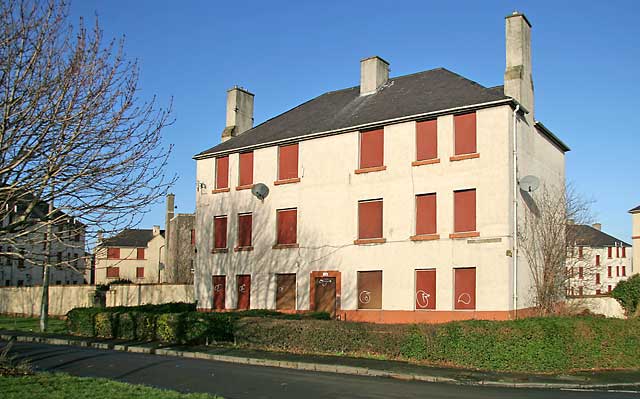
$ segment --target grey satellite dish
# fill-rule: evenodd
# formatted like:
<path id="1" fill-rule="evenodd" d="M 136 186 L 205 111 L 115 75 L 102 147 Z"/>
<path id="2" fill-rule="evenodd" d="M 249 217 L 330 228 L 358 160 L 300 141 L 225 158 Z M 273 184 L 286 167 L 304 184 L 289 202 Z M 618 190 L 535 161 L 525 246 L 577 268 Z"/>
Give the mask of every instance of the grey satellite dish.
<path id="1" fill-rule="evenodd" d="M 253 186 L 251 191 L 254 196 L 260 200 L 264 200 L 268 195 L 269 193 L 269 189 L 265 184 L 261 183 L 258 183 Z"/>
<path id="2" fill-rule="evenodd" d="M 538 189 L 540 184 L 540 181 L 538 177 L 532 175 L 528 175 L 523 177 L 519 180 L 520 189 L 527 192 L 532 192 Z"/>

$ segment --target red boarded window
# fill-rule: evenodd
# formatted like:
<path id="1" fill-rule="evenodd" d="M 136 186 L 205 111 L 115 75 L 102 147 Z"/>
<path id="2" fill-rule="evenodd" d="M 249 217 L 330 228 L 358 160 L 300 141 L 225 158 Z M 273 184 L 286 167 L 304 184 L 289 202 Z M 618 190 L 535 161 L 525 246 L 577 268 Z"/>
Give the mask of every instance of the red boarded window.
<path id="1" fill-rule="evenodd" d="M 416 309 L 436 309 L 436 270 L 416 270 L 416 291 L 415 295 L 416 299 Z"/>
<path id="2" fill-rule="evenodd" d="M 455 155 L 469 154 L 477 152 L 476 141 L 476 112 L 472 113 L 454 116 L 455 134 Z"/>
<path id="3" fill-rule="evenodd" d="M 596 255 L 595 258 L 596 266 L 599 266 L 600 264 L 600 255 Z"/>
<path id="4" fill-rule="evenodd" d="M 579 295 L 582 296 L 583 294 L 583 288 L 581 285 L 579 288 Z"/>
<path id="5" fill-rule="evenodd" d="M 416 152 L 417 161 L 433 159 L 437 158 L 437 120 L 433 120 L 417 122 L 416 127 L 416 140 L 417 154 Z"/>
<path id="6" fill-rule="evenodd" d="M 139 260 L 144 260 L 145 258 L 145 248 L 137 248 L 137 254 L 136 258 Z"/>
<path id="7" fill-rule="evenodd" d="M 360 133 L 360 167 L 361 169 L 373 167 L 384 166 L 384 129 L 378 129 L 376 130 L 365 131 Z"/>
<path id="8" fill-rule="evenodd" d="M 454 299 L 455 303 L 454 309 L 475 309 L 476 295 L 476 268 L 460 268 L 458 269 L 454 269 L 454 287 L 455 295 Z"/>
<path id="9" fill-rule="evenodd" d="M 583 276 L 584 270 L 582 266 L 581 265 L 578 269 L 578 275 L 579 279 L 583 279 Z"/>
<path id="10" fill-rule="evenodd" d="M 610 266 L 608 266 L 608 277 L 611 278 L 612 276 L 612 267 Z"/>
<path id="11" fill-rule="evenodd" d="M 454 191 L 454 232 L 470 232 L 476 230 L 476 192 L 475 188 L 470 190 Z"/>
<path id="12" fill-rule="evenodd" d="M 107 278 L 118 278 L 119 276 L 119 267 L 107 267 L 106 272 Z"/>
<path id="13" fill-rule="evenodd" d="M 368 271 L 360 272 L 360 270 L 357 274 L 358 298 L 358 309 L 381 309 L 382 301 L 382 271 Z"/>
<path id="14" fill-rule="evenodd" d="M 228 188 L 229 161 L 229 157 L 227 156 L 216 158 L 216 189 Z"/>
<path id="15" fill-rule="evenodd" d="M 612 247 L 608 247 L 608 258 L 612 258 Z"/>
<path id="16" fill-rule="evenodd" d="M 578 254 L 580 259 L 584 258 L 583 257 L 583 248 L 584 247 L 580 246 L 578 248 Z"/>
<path id="17" fill-rule="evenodd" d="M 227 216 L 219 216 L 214 218 L 214 249 L 220 249 L 227 248 Z"/>
<path id="18" fill-rule="evenodd" d="M 626 266 L 622 266 L 622 276 L 626 276 Z"/>
<path id="19" fill-rule="evenodd" d="M 120 248 L 108 248 L 107 253 L 107 259 L 120 259 Z"/>
<path id="20" fill-rule="evenodd" d="M 136 277 L 140 279 L 140 278 L 144 278 L 144 267 L 137 267 L 136 270 Z"/>
<path id="21" fill-rule="evenodd" d="M 620 247 L 616 246 L 616 258 L 619 258 L 620 256 Z"/>
<path id="22" fill-rule="evenodd" d="M 379 200 L 359 201 L 358 206 L 358 230 L 359 232 L 358 239 L 382 238 L 383 202 L 380 198 Z"/>
<path id="23" fill-rule="evenodd" d="M 622 247 L 622 258 L 626 258 L 626 247 Z"/>
<path id="24" fill-rule="evenodd" d="M 598 284 L 600 284 L 600 273 L 596 273 L 595 279 L 595 283 Z"/>
<path id="25" fill-rule="evenodd" d="M 596 289 L 595 294 L 597 295 L 601 295 L 601 289 Z"/>
<path id="26" fill-rule="evenodd" d="M 249 185 L 253 184 L 253 151 L 249 152 L 239 154 L 239 185 L 242 186 Z"/>
<path id="27" fill-rule="evenodd" d="M 620 275 L 620 269 L 619 271 L 620 267 L 618 266 L 616 266 L 616 277 L 619 277 Z"/>
<path id="28" fill-rule="evenodd" d="M 278 179 L 281 180 L 296 178 L 298 177 L 298 143 L 279 147 Z"/>
<path id="29" fill-rule="evenodd" d="M 251 275 L 237 275 L 237 297 L 238 295 L 237 304 L 237 309 L 242 310 L 250 309 L 250 303 L 251 281 Z"/>
<path id="30" fill-rule="evenodd" d="M 608 292 L 610 293 L 612 290 L 612 286 L 610 285 L 608 285 Z"/>
<path id="31" fill-rule="evenodd" d="M 287 209 L 283 210 L 277 210 L 277 244 L 295 244 L 297 241 L 297 209 Z"/>
<path id="32" fill-rule="evenodd" d="M 252 244 L 252 214 L 242 214 L 238 216 L 238 247 L 250 247 Z"/>
<path id="33" fill-rule="evenodd" d="M 221 310 L 225 309 L 225 302 L 226 282 L 226 278 L 224 275 L 212 276 L 213 292 L 213 307 L 217 310 Z"/>
<path id="34" fill-rule="evenodd" d="M 190 231 L 191 235 L 191 245 L 195 245 L 196 241 L 196 238 L 195 229 L 191 229 Z"/>
<path id="35" fill-rule="evenodd" d="M 430 194 L 416 195 L 416 235 L 430 234 L 434 234 L 437 232 L 436 211 L 437 206 L 436 193 Z"/>

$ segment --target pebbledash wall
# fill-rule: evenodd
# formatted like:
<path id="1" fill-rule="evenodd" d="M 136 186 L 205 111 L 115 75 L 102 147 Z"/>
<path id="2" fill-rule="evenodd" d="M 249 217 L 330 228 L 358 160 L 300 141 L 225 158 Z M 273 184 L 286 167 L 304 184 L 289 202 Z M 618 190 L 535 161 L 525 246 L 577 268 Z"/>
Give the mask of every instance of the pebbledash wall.
<path id="1" fill-rule="evenodd" d="M 634 251 L 633 252 L 633 264 L 635 267 L 634 273 L 638 273 L 640 270 L 640 205 L 630 211 L 632 218 L 632 243 Z"/>
<path id="2" fill-rule="evenodd" d="M 416 157 L 416 121 L 384 124 L 384 170 L 368 173 L 354 173 L 358 169 L 360 130 L 299 142 L 298 174 L 300 182 L 277 185 L 278 146 L 255 149 L 253 153 L 253 183 L 264 183 L 271 189 L 268 197 L 261 202 L 248 190 L 237 190 L 239 156 L 237 152 L 229 155 L 229 191 L 215 192 L 215 157 L 197 157 L 197 181 L 201 183 L 197 195 L 196 217 L 197 249 L 195 292 L 199 310 L 214 310 L 213 276 L 218 276 L 217 285 L 224 281 L 224 308 L 231 309 L 238 307 L 238 276 L 250 275 L 250 307 L 276 309 L 277 274 L 295 274 L 295 310 L 314 310 L 314 279 L 325 276 L 336 278 L 336 314 L 340 319 L 376 322 L 439 322 L 460 319 L 505 319 L 514 317 L 514 310 L 533 307 L 530 277 L 524 258 L 520 256 L 517 277 L 517 304 L 514 309 L 513 236 L 513 160 L 514 110 L 516 102 L 494 106 L 469 107 L 463 111 L 476 113 L 477 156 L 454 161 L 454 114 L 464 110 L 452 111 L 437 117 L 437 162 L 412 167 Z M 564 149 L 550 138 L 534 120 L 532 92 L 527 112 L 517 117 L 518 176 L 535 175 L 548 187 L 564 187 Z M 353 243 L 358 237 L 358 200 L 383 199 L 383 243 L 360 245 Z M 476 237 L 452 238 L 454 218 L 454 190 L 476 189 Z M 437 193 L 437 239 L 414 241 L 416 217 L 415 195 Z M 360 309 L 358 271 L 382 271 L 382 297 L 379 309 Z M 456 310 L 454 275 L 457 268 L 475 268 L 475 309 Z M 297 247 L 274 250 L 277 235 L 276 210 L 297 208 Z M 436 270 L 435 310 L 417 310 L 416 270 Z M 236 251 L 238 214 L 253 213 L 252 251 Z M 227 252 L 213 251 L 214 217 L 227 215 Z M 526 206 L 518 189 L 518 207 Z M 519 15 L 520 24 L 529 23 Z"/>

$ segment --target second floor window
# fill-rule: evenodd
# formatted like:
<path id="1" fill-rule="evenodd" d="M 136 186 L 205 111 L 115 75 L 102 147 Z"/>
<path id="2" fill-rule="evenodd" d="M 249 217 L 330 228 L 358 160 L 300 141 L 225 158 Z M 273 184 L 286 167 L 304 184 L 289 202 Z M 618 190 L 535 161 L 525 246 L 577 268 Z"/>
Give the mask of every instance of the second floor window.
<path id="1" fill-rule="evenodd" d="M 253 151 L 249 152 L 239 154 L 239 179 L 238 184 L 240 187 L 252 185 L 253 183 Z"/>
<path id="2" fill-rule="evenodd" d="M 462 155 L 476 153 L 477 151 L 476 136 L 476 112 L 454 116 L 454 125 L 455 135 L 454 139 L 455 143 L 454 155 Z"/>
<path id="3" fill-rule="evenodd" d="M 120 259 L 120 248 L 108 248 L 107 251 L 107 259 Z"/>
<path id="4" fill-rule="evenodd" d="M 364 131 L 360 133 L 360 153 L 359 168 L 363 169 L 379 167 L 384 167 L 384 128 L 374 130 Z"/>
<path id="5" fill-rule="evenodd" d="M 216 166 L 215 170 L 216 174 L 215 187 L 217 189 L 223 189 L 228 188 L 229 161 L 229 156 L 225 156 L 216 158 Z"/>
<path id="6" fill-rule="evenodd" d="M 145 248 L 137 248 L 137 254 L 136 258 L 139 260 L 144 260 L 145 258 Z"/>
<path id="7" fill-rule="evenodd" d="M 383 200 L 380 199 L 373 200 L 359 201 L 358 206 L 358 239 L 374 239 L 383 237 Z"/>
<path id="8" fill-rule="evenodd" d="M 476 189 L 472 189 L 468 190 L 454 191 L 454 232 L 472 232 L 476 231 Z"/>
<path id="9" fill-rule="evenodd" d="M 434 159 L 438 157 L 437 150 L 437 120 L 420 121 L 416 123 L 416 161 L 422 161 Z"/>
<path id="10" fill-rule="evenodd" d="M 298 178 L 298 157 L 299 153 L 298 144 L 285 145 L 279 147 L 278 160 L 278 180 L 285 180 Z"/>
<path id="11" fill-rule="evenodd" d="M 277 211 L 277 244 L 281 245 L 296 244 L 297 242 L 297 209 L 283 209 Z"/>

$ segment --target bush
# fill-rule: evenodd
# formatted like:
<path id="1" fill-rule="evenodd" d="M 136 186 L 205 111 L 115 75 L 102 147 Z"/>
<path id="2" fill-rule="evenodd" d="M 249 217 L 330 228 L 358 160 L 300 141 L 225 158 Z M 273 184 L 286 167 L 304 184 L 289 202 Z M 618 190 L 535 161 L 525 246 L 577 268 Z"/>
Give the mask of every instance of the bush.
<path id="1" fill-rule="evenodd" d="M 640 303 L 640 275 L 637 274 L 624 281 L 620 281 L 612 291 L 611 296 L 617 300 L 622 305 L 628 317 L 636 316 L 637 310 Z"/>
<path id="2" fill-rule="evenodd" d="M 67 326 L 69 333 L 82 336 L 95 336 L 95 322 L 94 318 L 97 313 L 104 311 L 102 308 L 75 308 L 67 313 Z"/>
<path id="3" fill-rule="evenodd" d="M 95 336 L 103 338 L 117 338 L 117 325 L 116 327 L 117 319 L 112 312 L 100 312 L 95 315 Z"/>

